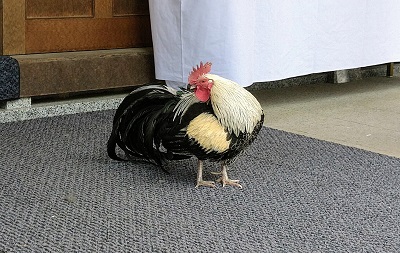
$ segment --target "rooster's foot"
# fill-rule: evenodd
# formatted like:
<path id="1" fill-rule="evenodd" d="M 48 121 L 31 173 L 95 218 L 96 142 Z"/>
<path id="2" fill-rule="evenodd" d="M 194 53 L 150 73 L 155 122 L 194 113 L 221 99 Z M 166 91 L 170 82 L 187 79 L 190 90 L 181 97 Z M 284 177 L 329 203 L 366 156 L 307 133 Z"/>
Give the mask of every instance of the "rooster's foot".
<path id="1" fill-rule="evenodd" d="M 212 172 L 212 174 L 219 175 L 221 175 L 222 176 L 215 181 L 222 184 L 224 188 L 226 185 L 230 185 L 235 186 L 241 188 L 243 187 L 239 184 L 239 180 L 237 180 L 229 179 L 227 173 L 227 166 L 223 164 L 221 172 Z"/>
<path id="2" fill-rule="evenodd" d="M 196 187 L 203 186 L 210 187 L 214 188 L 215 186 L 215 182 L 211 181 L 207 181 L 199 180 L 201 181 L 197 181 L 197 183 L 195 187 L 198 188 Z"/>
<path id="3" fill-rule="evenodd" d="M 230 179 L 227 177 L 222 176 L 216 180 L 216 182 L 221 183 L 224 188 L 226 185 L 230 185 L 235 186 L 241 188 L 243 187 L 238 183 L 240 181 L 238 180 L 234 180 Z M 220 173 L 212 173 L 215 174 L 222 174 Z"/>

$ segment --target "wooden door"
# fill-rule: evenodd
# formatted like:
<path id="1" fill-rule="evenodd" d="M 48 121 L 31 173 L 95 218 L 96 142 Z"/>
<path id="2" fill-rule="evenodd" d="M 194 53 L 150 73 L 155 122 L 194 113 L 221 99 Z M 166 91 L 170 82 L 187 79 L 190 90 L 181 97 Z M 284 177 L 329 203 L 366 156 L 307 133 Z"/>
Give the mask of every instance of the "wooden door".
<path id="1" fill-rule="evenodd" d="M 140 47 L 151 46 L 150 20 L 147 0 L 3 0 L 3 50 L 4 54 L 21 54 L 86 50 Z"/>

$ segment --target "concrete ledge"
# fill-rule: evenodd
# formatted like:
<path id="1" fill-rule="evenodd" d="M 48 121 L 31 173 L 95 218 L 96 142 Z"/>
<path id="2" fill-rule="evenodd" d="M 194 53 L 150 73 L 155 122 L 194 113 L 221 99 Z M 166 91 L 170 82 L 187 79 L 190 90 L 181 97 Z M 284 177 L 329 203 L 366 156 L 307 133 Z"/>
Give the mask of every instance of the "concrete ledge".
<path id="1" fill-rule="evenodd" d="M 132 48 L 130 49 L 120 49 L 58 53 L 44 54 L 16 55 L 12 56 L 19 62 L 20 68 L 20 97 L 32 97 L 98 90 L 126 87 L 143 84 L 154 80 L 154 64 L 152 48 Z"/>
<path id="2" fill-rule="evenodd" d="M 40 118 L 80 113 L 113 109 L 117 108 L 127 94 L 115 94 L 117 95 L 101 96 L 64 100 L 41 103 L 32 103 L 30 107 L 10 108 L 0 108 L 0 123 L 4 123 L 24 120 L 28 120 Z"/>
<path id="3" fill-rule="evenodd" d="M 0 101 L 0 108 L 3 109 L 10 110 L 15 109 L 26 108 L 30 108 L 31 106 L 31 98 L 20 98 L 22 99 L 17 99 L 6 101 Z"/>

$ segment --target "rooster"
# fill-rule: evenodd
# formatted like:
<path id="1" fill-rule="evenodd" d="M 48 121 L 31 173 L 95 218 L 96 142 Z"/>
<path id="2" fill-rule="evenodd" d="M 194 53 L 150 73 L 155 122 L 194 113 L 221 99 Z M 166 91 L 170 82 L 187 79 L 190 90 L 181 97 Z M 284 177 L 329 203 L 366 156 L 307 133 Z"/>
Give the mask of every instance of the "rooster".
<path id="1" fill-rule="evenodd" d="M 195 156 L 198 160 L 197 182 L 196 187 L 201 186 L 215 187 L 215 182 L 202 180 L 204 159 L 221 163 L 221 171 L 213 174 L 219 174 L 220 178 L 215 181 L 227 185 L 232 185 L 242 188 L 238 180 L 233 180 L 228 177 L 227 166 L 234 158 L 253 142 L 263 125 L 264 115 L 260 104 L 252 94 L 234 82 L 214 74 L 210 74 L 212 64 L 208 62 L 196 66 L 191 72 L 188 79 L 189 83 L 188 88 L 178 91 L 161 84 L 149 84 L 137 88 L 124 99 L 115 113 L 112 132 L 108 141 L 107 148 L 109 157 L 116 160 L 124 160 L 116 152 L 117 145 L 122 149 L 129 160 L 143 160 L 154 164 L 162 168 L 167 160 L 177 160 L 189 158 Z"/>

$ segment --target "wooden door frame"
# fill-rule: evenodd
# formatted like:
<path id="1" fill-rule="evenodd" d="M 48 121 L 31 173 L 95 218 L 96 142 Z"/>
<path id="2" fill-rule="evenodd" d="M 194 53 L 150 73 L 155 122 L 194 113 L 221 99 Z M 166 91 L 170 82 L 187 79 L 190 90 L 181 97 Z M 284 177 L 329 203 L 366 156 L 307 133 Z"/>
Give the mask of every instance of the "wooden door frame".
<path id="1" fill-rule="evenodd" d="M 149 15 L 113 15 L 113 5 L 111 0 L 95 0 L 93 8 L 94 12 L 92 17 L 72 18 L 44 18 L 36 19 L 26 18 L 26 0 L 2 0 L 2 6 L 3 21 L 2 25 L 3 30 L 2 37 L 2 46 L 1 50 L 3 55 L 14 55 L 32 53 L 41 53 L 106 49 L 117 48 L 140 47 L 146 47 L 151 46 L 150 20 Z M 53 39 L 58 39 L 56 49 L 48 42 Z M 88 32 L 82 29 L 82 27 L 92 27 L 93 30 Z M 46 34 L 48 38 L 43 38 L 43 36 L 34 36 L 39 33 Z M 118 26 L 118 31 L 111 29 Z M 117 38 L 115 41 L 109 38 Z"/>
<path id="2" fill-rule="evenodd" d="M 2 12 L 3 16 L 2 23 L 3 32 L 2 39 L 2 47 L 3 55 L 8 55 L 25 54 L 25 0 L 2 0 Z"/>

